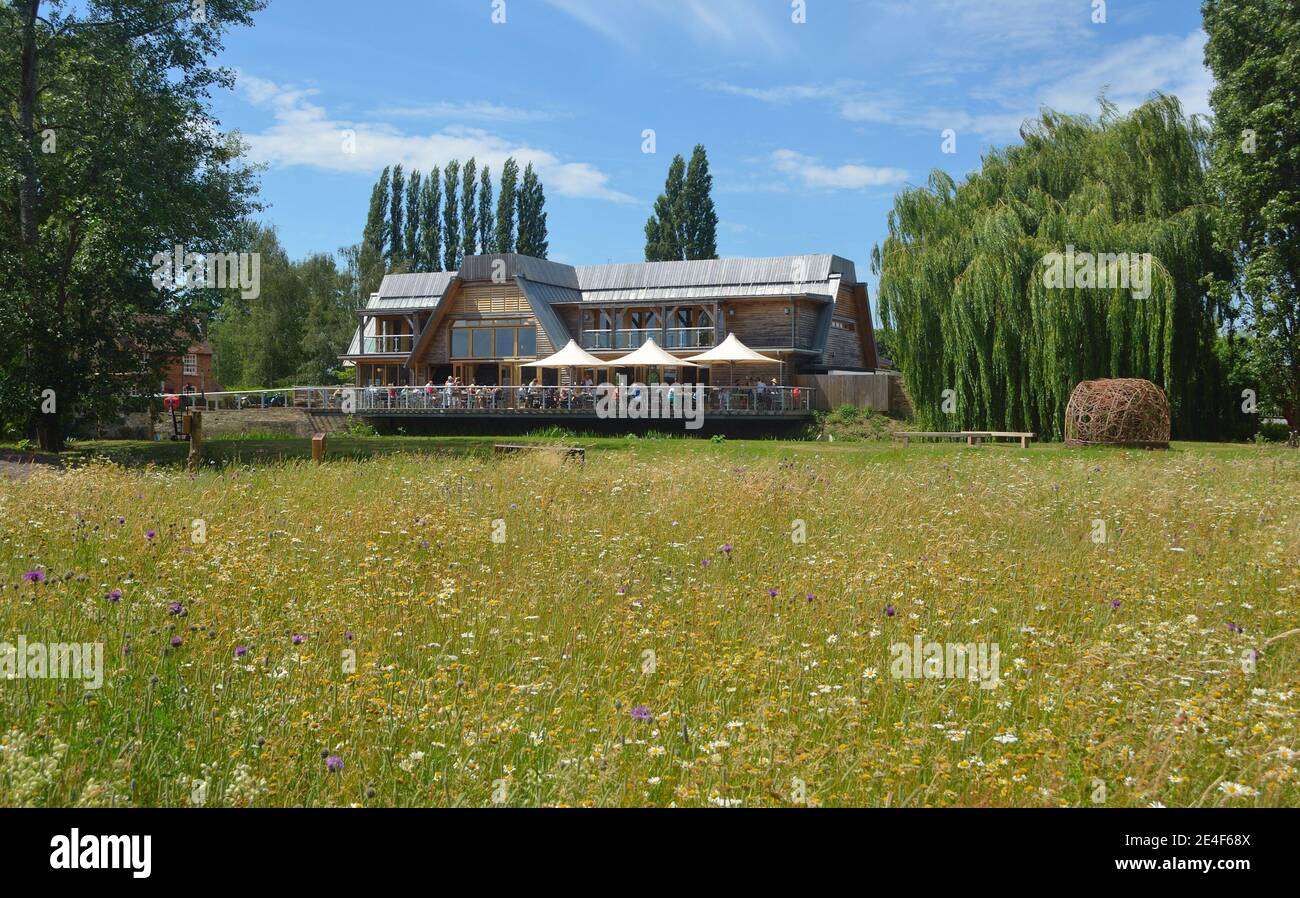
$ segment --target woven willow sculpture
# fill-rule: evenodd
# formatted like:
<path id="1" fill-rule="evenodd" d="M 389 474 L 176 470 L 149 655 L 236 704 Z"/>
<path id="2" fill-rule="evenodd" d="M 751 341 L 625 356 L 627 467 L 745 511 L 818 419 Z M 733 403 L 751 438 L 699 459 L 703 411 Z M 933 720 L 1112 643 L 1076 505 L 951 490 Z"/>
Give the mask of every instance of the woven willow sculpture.
<path id="1" fill-rule="evenodd" d="M 1066 446 L 1083 446 L 1100 445 L 1151 448 L 1168 448 L 1170 436 L 1170 416 L 1168 403 L 1164 392 L 1154 384 L 1144 379 L 1101 379 L 1081 382 L 1073 391 L 1068 402 L 1065 418 Z"/>

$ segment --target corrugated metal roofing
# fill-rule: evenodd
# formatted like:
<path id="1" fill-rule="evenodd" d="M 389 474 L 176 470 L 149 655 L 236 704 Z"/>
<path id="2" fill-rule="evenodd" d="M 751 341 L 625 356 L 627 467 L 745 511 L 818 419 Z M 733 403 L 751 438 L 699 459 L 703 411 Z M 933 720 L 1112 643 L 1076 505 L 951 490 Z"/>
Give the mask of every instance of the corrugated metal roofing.
<path id="1" fill-rule="evenodd" d="M 370 298 L 369 309 L 400 310 L 435 307 L 455 276 L 467 281 L 523 278 L 546 289 L 536 291 L 552 303 L 605 301 L 624 302 L 681 299 L 717 299 L 804 294 L 833 295 L 832 280 L 837 274 L 848 285 L 856 282 L 853 262 L 829 254 L 671 262 L 609 264 L 577 267 L 515 254 L 467 256 L 460 271 L 386 275 L 376 297 Z"/>
<path id="2" fill-rule="evenodd" d="M 408 297 L 382 298 L 373 296 L 367 306 L 367 310 L 396 311 L 424 310 L 436 307 L 440 299 L 440 295 L 425 297 Z"/>
<path id="3" fill-rule="evenodd" d="M 553 308 L 550 301 L 538 292 L 543 289 L 554 290 L 564 289 L 536 283 L 520 276 L 517 281 L 536 317 L 551 341 L 553 347 L 558 348 L 562 347 L 571 339 L 567 327 Z"/>
<path id="4" fill-rule="evenodd" d="M 577 267 L 578 285 L 584 291 L 743 286 L 826 282 L 833 272 L 841 275 L 854 282 L 854 264 L 832 254 L 671 262 L 638 263 L 586 266 Z"/>
<path id="5" fill-rule="evenodd" d="M 440 296 L 445 290 L 452 278 L 456 276 L 456 272 L 430 272 L 426 273 L 391 274 L 385 276 L 378 291 L 380 299 L 418 297 L 423 298 Z"/>
<path id="6" fill-rule="evenodd" d="M 583 298 L 582 292 L 574 288 L 557 286 L 549 283 L 535 282 L 525 277 L 520 279 L 520 283 L 523 287 L 530 300 L 542 301 L 548 304 L 575 303 L 581 302 Z"/>
<path id="7" fill-rule="evenodd" d="M 616 302 L 620 303 L 681 301 L 699 301 L 761 297 L 778 297 L 811 295 L 829 298 L 834 295 L 833 280 L 816 282 L 782 283 L 754 285 L 674 287 L 591 291 L 582 291 L 580 295 L 583 302 L 592 303 Z M 556 302 L 569 301 L 556 299 Z"/>

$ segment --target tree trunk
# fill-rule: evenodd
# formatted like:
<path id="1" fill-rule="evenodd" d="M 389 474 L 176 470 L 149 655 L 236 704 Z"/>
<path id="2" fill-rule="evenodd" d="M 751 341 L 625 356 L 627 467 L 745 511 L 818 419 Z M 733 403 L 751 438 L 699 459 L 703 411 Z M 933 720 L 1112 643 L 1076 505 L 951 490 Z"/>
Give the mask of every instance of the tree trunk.
<path id="1" fill-rule="evenodd" d="M 41 415 L 36 425 L 38 445 L 42 451 L 51 452 L 63 452 L 65 447 L 61 415 L 57 414 Z"/>
<path id="2" fill-rule="evenodd" d="M 22 23 L 22 42 L 20 84 L 18 99 L 18 123 L 22 139 L 19 149 L 21 160 L 21 176 L 19 180 L 19 204 L 21 239 L 26 249 L 34 250 L 37 240 L 37 206 L 39 194 L 39 181 L 36 166 L 36 151 L 35 110 L 38 93 L 36 25 L 40 0 L 22 0 L 17 4 Z"/>

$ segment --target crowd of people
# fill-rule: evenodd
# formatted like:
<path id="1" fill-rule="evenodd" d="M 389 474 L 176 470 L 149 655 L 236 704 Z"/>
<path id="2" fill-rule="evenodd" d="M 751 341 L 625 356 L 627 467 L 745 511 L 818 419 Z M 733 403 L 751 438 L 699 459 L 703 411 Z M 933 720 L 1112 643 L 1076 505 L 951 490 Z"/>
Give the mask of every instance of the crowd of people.
<path id="1" fill-rule="evenodd" d="M 544 386 L 536 378 L 519 385 L 479 385 L 472 377 L 467 384 L 460 377 L 448 376 L 440 386 L 431 379 L 423 386 L 374 386 L 366 388 L 370 407 L 488 410 L 495 409 L 589 409 L 595 406 L 598 386 L 588 374 L 581 384 Z M 760 377 L 740 378 L 733 385 L 710 389 L 716 408 L 722 410 L 780 410 L 799 400 L 799 388 L 788 390 L 778 385 L 776 378 L 766 382 Z M 648 386 L 667 390 L 669 403 L 675 401 L 677 391 L 696 388 L 694 384 L 667 382 Z M 637 396 L 647 385 L 638 383 L 614 390 L 627 389 L 631 398 Z"/>

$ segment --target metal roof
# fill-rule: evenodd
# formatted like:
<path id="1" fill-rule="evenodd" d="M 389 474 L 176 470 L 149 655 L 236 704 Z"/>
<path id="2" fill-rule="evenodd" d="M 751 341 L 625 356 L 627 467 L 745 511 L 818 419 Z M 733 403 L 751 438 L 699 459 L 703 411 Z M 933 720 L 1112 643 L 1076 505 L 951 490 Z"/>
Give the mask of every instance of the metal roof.
<path id="1" fill-rule="evenodd" d="M 853 262 L 828 254 L 670 262 L 662 262 L 583 266 L 576 268 L 579 288 L 585 291 L 718 287 L 823 283 L 833 274 L 841 274 L 849 282 L 856 282 Z"/>
<path id="2" fill-rule="evenodd" d="M 391 274 L 384 276 L 377 294 L 372 295 L 366 309 L 394 310 L 426 309 L 435 307 L 457 272 L 430 272 L 426 273 Z"/>
<path id="3" fill-rule="evenodd" d="M 542 327 L 551 341 L 553 347 L 563 347 L 571 337 L 567 327 L 552 306 L 550 301 L 536 293 L 540 288 L 557 289 L 549 285 L 536 284 L 519 275 L 516 281 Z"/>
<path id="4" fill-rule="evenodd" d="M 366 309 L 399 310 L 435 308 L 454 277 L 466 282 L 527 280 L 532 298 L 555 304 L 587 302 L 637 302 L 683 300 L 735 299 L 751 297 L 806 295 L 833 297 L 840 283 L 856 284 L 854 263 L 830 253 L 775 257 L 573 266 L 516 254 L 466 256 L 459 271 L 387 275 Z"/>

